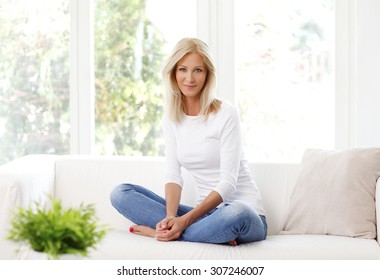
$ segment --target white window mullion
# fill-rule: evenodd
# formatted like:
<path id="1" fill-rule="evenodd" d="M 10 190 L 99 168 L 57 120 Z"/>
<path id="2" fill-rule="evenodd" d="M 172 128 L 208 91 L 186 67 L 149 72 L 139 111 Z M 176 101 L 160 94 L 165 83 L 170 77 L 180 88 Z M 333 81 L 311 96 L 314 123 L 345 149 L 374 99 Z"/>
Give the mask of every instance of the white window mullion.
<path id="1" fill-rule="evenodd" d="M 336 111 L 335 132 L 336 138 L 335 143 L 336 149 L 344 149 L 356 146 L 356 132 L 357 112 L 356 108 L 357 90 L 357 13 L 357 5 L 356 0 L 351 0 L 347 1 L 336 1 L 336 45 L 335 49 L 336 65 L 336 86 L 336 102 L 335 107 Z"/>
<path id="2" fill-rule="evenodd" d="M 218 22 L 218 50 L 218 62 L 217 66 L 218 82 L 219 86 L 218 91 L 221 97 L 235 104 L 236 95 L 235 90 L 235 68 L 234 31 L 234 0 L 221 0 L 223 1 L 218 1 L 219 5 Z"/>
<path id="3" fill-rule="evenodd" d="M 71 0 L 70 4 L 71 10 L 71 35 L 70 58 L 70 109 L 71 131 L 71 140 L 70 144 L 71 150 L 71 154 L 91 154 L 94 146 L 94 97 L 95 93 L 94 86 L 93 40 L 93 9 L 91 0 Z"/>
<path id="4" fill-rule="evenodd" d="M 210 0 L 206 1 L 202 0 L 198 0 L 198 24 L 197 33 L 199 38 L 206 42 L 209 46 L 215 61 L 216 67 L 218 86 L 218 96 L 235 104 L 234 69 L 234 0 Z"/>
<path id="5" fill-rule="evenodd" d="M 356 108 L 357 112 L 356 129 L 356 143 L 358 147 L 363 147 L 380 146 L 380 91 L 379 87 L 380 41 L 379 31 L 380 21 L 380 1 L 372 0 L 363 1 L 355 0 L 351 0 L 355 2 L 357 7 L 356 12 L 357 48 L 356 59 L 357 63 L 356 67 Z"/>
<path id="6" fill-rule="evenodd" d="M 196 34 L 197 32 L 197 37 L 202 40 L 208 44 L 210 43 L 210 35 L 211 31 L 210 22 L 211 22 L 210 17 L 211 12 L 210 11 L 211 8 L 210 5 L 211 4 L 209 0 L 198 0 L 197 3 L 197 29 Z"/>

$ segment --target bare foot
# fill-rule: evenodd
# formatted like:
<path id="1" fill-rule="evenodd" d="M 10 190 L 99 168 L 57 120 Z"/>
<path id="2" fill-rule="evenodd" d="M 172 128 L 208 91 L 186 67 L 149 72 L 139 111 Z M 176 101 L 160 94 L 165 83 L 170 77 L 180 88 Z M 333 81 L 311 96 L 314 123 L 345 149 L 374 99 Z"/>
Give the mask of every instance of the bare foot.
<path id="1" fill-rule="evenodd" d="M 156 230 L 147 226 L 139 225 L 135 225 L 129 228 L 130 232 L 138 235 L 142 235 L 148 237 L 154 238 L 156 234 Z"/>
<path id="2" fill-rule="evenodd" d="M 229 241 L 228 244 L 228 245 L 233 246 L 238 246 L 238 244 L 236 240 L 231 240 L 233 241 Z"/>

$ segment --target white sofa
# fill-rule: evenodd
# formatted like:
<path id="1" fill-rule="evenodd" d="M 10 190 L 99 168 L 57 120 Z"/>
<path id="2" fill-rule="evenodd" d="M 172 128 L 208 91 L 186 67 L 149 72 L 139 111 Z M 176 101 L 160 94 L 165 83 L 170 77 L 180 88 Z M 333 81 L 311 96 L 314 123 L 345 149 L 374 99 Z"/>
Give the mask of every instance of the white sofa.
<path id="1" fill-rule="evenodd" d="M 128 229 L 132 223 L 122 217 L 110 204 L 109 195 L 112 189 L 120 183 L 134 183 L 143 185 L 162 195 L 163 191 L 162 177 L 163 159 L 159 158 L 79 156 L 32 155 L 23 157 L 0 166 L 0 259 L 32 259 L 37 257 L 32 251 L 25 247 L 6 240 L 5 236 L 9 226 L 10 210 L 20 205 L 27 206 L 32 200 L 47 201 L 47 194 L 52 194 L 61 200 L 65 206 L 76 206 L 83 202 L 96 204 L 96 212 L 102 223 L 110 225 L 113 229 L 90 255 L 90 259 L 158 259 L 162 260 L 209 259 L 264 259 L 380 259 L 380 246 L 377 240 L 373 240 L 329 235 L 285 235 L 279 234 L 283 226 L 290 195 L 298 173 L 299 164 L 250 163 L 250 167 L 262 194 L 267 213 L 268 235 L 267 240 L 233 247 L 229 246 L 183 242 L 160 242 L 153 239 L 131 234 Z M 185 172 L 185 184 L 182 203 L 193 204 L 195 196 L 191 188 L 192 180 Z M 378 180 L 376 198 L 376 210 L 380 209 L 380 184 Z M 377 215 L 377 232 L 379 233 L 380 216 Z M 20 249 L 17 254 L 16 249 Z"/>

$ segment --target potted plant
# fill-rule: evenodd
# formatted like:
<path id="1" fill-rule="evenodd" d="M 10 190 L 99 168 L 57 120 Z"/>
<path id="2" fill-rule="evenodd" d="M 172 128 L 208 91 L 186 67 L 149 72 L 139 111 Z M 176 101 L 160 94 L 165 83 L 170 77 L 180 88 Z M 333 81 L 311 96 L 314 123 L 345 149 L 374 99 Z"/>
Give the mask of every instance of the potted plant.
<path id="1" fill-rule="evenodd" d="M 59 259 L 60 255 L 69 254 L 88 256 L 89 248 L 95 248 L 95 245 L 105 237 L 107 230 L 106 225 L 99 225 L 98 220 L 95 216 L 95 209 L 93 204 L 86 205 L 82 204 L 77 208 L 72 208 L 64 209 L 60 200 L 56 200 L 50 197 L 51 207 L 43 207 L 37 202 L 33 203 L 32 206 L 26 209 L 19 207 L 13 214 L 11 222 L 11 227 L 8 233 L 7 239 L 17 242 L 26 242 L 34 251 L 39 252 L 46 253 L 49 259 Z"/>

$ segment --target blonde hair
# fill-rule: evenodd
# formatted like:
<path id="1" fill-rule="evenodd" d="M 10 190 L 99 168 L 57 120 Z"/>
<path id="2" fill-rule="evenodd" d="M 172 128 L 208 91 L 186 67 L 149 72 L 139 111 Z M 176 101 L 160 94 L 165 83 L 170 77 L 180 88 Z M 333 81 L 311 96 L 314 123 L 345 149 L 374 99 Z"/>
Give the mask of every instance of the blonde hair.
<path id="1" fill-rule="evenodd" d="M 184 102 L 183 95 L 178 86 L 176 79 L 176 70 L 179 59 L 180 61 L 187 53 L 196 53 L 202 56 L 207 70 L 207 74 L 205 83 L 200 94 L 200 102 L 201 108 L 200 115 L 204 116 L 206 119 L 210 114 L 218 111 L 221 105 L 221 101 L 215 98 L 216 77 L 214 64 L 210 54 L 208 46 L 201 40 L 194 38 L 184 38 L 178 42 L 164 65 L 162 73 L 166 90 L 166 112 L 171 120 L 178 123 L 181 122 L 185 114 L 184 109 Z"/>

